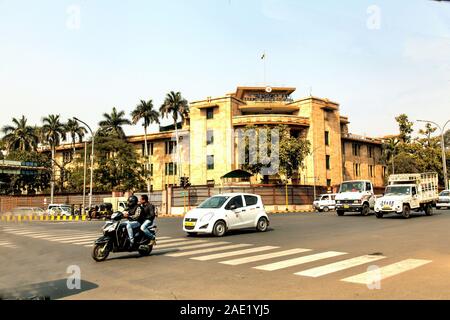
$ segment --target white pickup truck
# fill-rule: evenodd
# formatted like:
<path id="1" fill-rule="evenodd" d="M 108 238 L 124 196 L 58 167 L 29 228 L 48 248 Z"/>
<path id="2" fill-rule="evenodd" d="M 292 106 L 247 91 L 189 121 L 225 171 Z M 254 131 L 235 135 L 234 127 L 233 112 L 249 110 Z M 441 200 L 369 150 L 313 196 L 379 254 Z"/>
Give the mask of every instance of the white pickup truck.
<path id="1" fill-rule="evenodd" d="M 382 218 L 384 214 L 393 213 L 401 215 L 405 218 L 410 218 L 411 211 L 424 212 L 428 216 L 432 215 L 432 208 L 439 198 L 438 193 L 438 177 L 437 173 L 423 173 L 421 174 L 396 174 L 389 177 L 388 183 L 384 195 L 376 200 L 375 211 L 377 218 Z"/>
<path id="2" fill-rule="evenodd" d="M 370 215 L 370 210 L 374 208 L 375 202 L 375 197 L 373 187 L 371 181 L 365 180 L 358 180 L 356 181 L 346 181 L 341 183 L 339 193 L 337 194 L 335 199 L 336 203 L 336 211 L 339 216 L 343 216 L 347 212 L 361 212 L 365 216 Z"/>

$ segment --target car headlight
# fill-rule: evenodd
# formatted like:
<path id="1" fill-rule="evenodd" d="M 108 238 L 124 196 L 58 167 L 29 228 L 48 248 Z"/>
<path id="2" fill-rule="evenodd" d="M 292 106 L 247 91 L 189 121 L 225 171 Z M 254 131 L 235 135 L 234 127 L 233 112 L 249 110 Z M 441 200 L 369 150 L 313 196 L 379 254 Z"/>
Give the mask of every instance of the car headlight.
<path id="1" fill-rule="evenodd" d="M 214 215 L 214 213 L 209 213 L 205 215 L 200 219 L 200 222 L 207 222 L 211 220 L 211 219 Z"/>
<path id="2" fill-rule="evenodd" d="M 341 201 L 339 200 L 336 201 L 337 204 L 341 204 Z"/>

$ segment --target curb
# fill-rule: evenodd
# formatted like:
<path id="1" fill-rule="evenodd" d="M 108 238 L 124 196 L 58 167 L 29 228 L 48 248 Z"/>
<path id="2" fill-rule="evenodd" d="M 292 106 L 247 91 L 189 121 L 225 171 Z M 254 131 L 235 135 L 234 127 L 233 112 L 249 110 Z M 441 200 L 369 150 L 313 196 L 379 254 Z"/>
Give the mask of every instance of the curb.
<path id="1" fill-rule="evenodd" d="M 61 217 L 62 216 L 43 216 L 31 215 L 17 216 L 7 215 L 3 215 L 0 217 L 0 221 L 5 222 L 22 222 L 43 221 L 87 221 L 87 217 L 86 215 L 78 216 L 68 216 L 70 217 L 65 216 Z"/>

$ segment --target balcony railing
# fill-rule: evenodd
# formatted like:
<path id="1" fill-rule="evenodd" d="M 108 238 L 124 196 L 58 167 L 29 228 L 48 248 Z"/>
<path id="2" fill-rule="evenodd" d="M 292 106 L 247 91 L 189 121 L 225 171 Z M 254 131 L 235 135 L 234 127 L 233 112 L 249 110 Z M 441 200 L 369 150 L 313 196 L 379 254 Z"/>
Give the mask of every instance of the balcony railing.
<path id="1" fill-rule="evenodd" d="M 281 124 L 301 126 L 309 126 L 309 119 L 305 117 L 293 116 L 294 115 L 264 114 L 259 115 L 251 115 L 237 116 L 233 117 L 233 126 L 259 125 L 270 124 Z"/>

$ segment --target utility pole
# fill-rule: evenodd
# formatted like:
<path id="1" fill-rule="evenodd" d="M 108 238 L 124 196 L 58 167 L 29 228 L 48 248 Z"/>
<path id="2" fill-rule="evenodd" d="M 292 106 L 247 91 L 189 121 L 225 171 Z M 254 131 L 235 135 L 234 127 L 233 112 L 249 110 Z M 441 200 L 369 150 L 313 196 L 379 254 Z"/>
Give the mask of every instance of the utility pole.
<path id="1" fill-rule="evenodd" d="M 91 160 L 90 175 L 90 184 L 89 203 L 89 209 L 90 209 L 92 205 L 93 187 L 93 177 L 94 157 L 94 147 L 95 137 L 93 132 L 88 124 L 79 119 L 75 117 L 73 119 L 85 125 L 89 130 L 91 134 L 92 140 Z"/>

